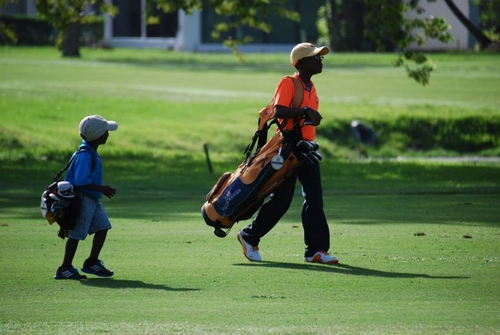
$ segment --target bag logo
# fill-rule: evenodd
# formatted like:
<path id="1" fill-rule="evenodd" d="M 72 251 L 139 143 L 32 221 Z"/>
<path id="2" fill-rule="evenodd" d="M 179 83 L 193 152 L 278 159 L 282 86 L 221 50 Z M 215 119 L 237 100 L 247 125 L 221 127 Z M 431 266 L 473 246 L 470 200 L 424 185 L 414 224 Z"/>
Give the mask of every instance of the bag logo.
<path id="1" fill-rule="evenodd" d="M 279 154 L 275 156 L 271 159 L 271 165 L 274 170 L 279 170 L 283 167 L 284 163 L 284 158 L 280 155 Z"/>

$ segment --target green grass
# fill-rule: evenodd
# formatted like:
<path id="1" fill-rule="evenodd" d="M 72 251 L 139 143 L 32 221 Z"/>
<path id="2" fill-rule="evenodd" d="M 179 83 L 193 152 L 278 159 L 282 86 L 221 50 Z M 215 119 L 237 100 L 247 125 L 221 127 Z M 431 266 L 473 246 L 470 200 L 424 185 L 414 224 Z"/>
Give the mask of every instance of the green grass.
<path id="1" fill-rule="evenodd" d="M 103 50 L 83 49 L 81 60 L 61 59 L 55 50 L 48 48 L 1 48 L 0 53 L 0 109 L 2 113 L 0 144 L 12 149 L 39 154 L 47 148 L 59 147 L 66 151 L 72 149 L 75 143 L 59 141 L 60 137 L 69 138 L 75 132 L 68 124 L 77 124 L 84 114 L 99 113 L 118 121 L 123 131 L 117 132 L 114 146 L 119 145 L 120 150 L 133 150 L 138 146 L 147 151 L 156 153 L 178 149 L 192 151 L 207 143 L 217 153 L 242 151 L 248 141 L 248 134 L 254 133 L 258 110 L 270 100 L 278 79 L 293 71 L 284 54 L 247 54 L 245 64 L 239 64 L 231 54 L 195 54 L 158 51 Z M 333 54 L 325 59 L 325 72 L 315 78 L 321 100 L 321 112 L 325 120 L 338 119 L 348 122 L 353 119 L 393 118 L 402 115 L 456 117 L 486 114 L 498 114 L 500 105 L 500 57 L 495 54 L 478 54 L 462 55 L 432 55 L 438 65 L 429 86 L 423 87 L 406 77 L 404 70 L 392 67 L 395 56 L 388 54 Z M 325 152 L 337 156 L 352 156 L 343 148 L 337 148 L 324 141 Z M 145 130 L 155 136 L 155 143 L 150 143 L 144 135 Z M 57 127 L 58 136 L 53 136 L 53 127 Z"/>
<path id="2" fill-rule="evenodd" d="M 235 232 L 249 222 L 239 222 L 225 239 L 216 238 L 199 214 L 206 194 L 221 173 L 235 169 L 256 126 L 256 113 L 270 98 L 278 77 L 291 73 L 285 55 L 247 55 L 247 63 L 239 66 L 230 54 L 179 54 L 157 51 L 117 50 L 110 51 L 83 49 L 83 60 L 60 59 L 56 51 L 48 48 L 1 48 L 0 53 L 0 311 L 0 334 L 453 334 L 500 334 L 500 224 L 500 167 L 498 163 L 450 163 L 347 160 L 325 157 L 322 168 L 326 216 L 331 227 L 332 253 L 340 258 L 340 266 L 304 264 L 299 187 L 289 212 L 260 245 L 263 263 L 250 263 L 242 256 Z M 498 88 L 500 81 L 498 55 L 476 54 L 430 55 L 439 64 L 429 87 L 422 88 L 389 65 L 394 55 L 339 55 L 327 59 L 327 70 L 316 80 L 326 118 L 353 118 L 367 115 L 385 117 L 409 113 L 424 115 L 443 113 L 450 117 L 499 112 Z M 104 161 L 104 180 L 118 189 L 116 198 L 103 200 L 113 225 L 101 257 L 117 273 L 112 279 L 91 278 L 82 282 L 55 281 L 52 277 L 61 260 L 65 242 L 56 236 L 57 228 L 44 222 L 37 207 L 42 190 L 79 143 L 77 124 L 84 115 L 98 113 L 121 124 L 119 130 L 110 134 L 109 143 L 99 149 Z M 80 266 L 90 250 L 90 239 L 80 244 L 74 266 Z M 202 146 L 209 142 L 215 173 L 208 173 Z"/>

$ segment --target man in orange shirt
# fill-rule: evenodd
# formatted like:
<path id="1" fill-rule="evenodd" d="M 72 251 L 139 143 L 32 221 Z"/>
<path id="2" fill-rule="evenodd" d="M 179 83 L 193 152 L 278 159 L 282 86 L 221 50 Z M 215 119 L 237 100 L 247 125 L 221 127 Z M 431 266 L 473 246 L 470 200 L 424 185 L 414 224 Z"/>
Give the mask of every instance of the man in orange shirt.
<path id="1" fill-rule="evenodd" d="M 324 213 L 320 170 L 319 162 L 315 160 L 314 164 L 304 164 L 297 174 L 289 178 L 271 194 L 269 199 L 261 208 L 251 224 L 245 227 L 238 233 L 237 237 L 243 248 L 243 252 L 246 258 L 251 261 L 261 261 L 258 245 L 261 238 L 267 234 L 278 222 L 287 211 L 292 201 L 297 177 L 301 183 L 304 200 L 301 213 L 305 245 L 305 261 L 317 263 L 334 264 L 338 263 L 338 259 L 328 254 L 330 246 L 330 236 L 328 224 Z M 322 72 L 322 59 L 330 50 L 326 47 L 317 47 L 310 43 L 300 43 L 293 48 L 290 55 L 291 64 L 299 71 L 293 77 L 300 79 L 304 92 L 303 99 L 300 107 L 292 107 L 295 88 L 292 77 L 284 77 L 278 84 L 274 96 L 274 107 L 275 115 L 280 121 L 287 119 L 284 129 L 291 130 L 295 121 L 299 121 L 301 135 L 304 140 L 311 141 L 315 140 L 316 128 L 320 123 L 322 117 L 318 111 L 319 101 L 314 84 L 311 80 L 312 76 Z"/>

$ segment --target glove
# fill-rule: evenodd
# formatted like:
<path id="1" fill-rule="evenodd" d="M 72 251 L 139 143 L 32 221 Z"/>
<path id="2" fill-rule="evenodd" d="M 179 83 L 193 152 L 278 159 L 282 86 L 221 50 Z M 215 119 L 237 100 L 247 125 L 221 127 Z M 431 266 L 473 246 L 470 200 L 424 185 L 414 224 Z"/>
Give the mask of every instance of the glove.
<path id="1" fill-rule="evenodd" d="M 315 126 L 318 126 L 320 123 L 322 118 L 321 114 L 317 111 L 313 109 L 308 107 L 304 107 L 304 114 L 306 118 L 306 124 L 311 124 Z M 309 121 L 310 123 L 307 122 Z"/>

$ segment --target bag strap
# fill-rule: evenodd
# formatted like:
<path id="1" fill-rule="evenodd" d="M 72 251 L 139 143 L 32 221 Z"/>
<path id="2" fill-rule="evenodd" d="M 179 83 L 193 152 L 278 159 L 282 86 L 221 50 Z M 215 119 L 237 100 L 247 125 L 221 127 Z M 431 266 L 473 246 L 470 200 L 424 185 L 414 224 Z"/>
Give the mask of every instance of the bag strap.
<path id="1" fill-rule="evenodd" d="M 293 100 L 292 107 L 297 108 L 299 108 L 303 100 L 304 94 L 303 86 L 302 85 L 301 81 L 297 78 L 293 76 L 289 76 L 292 80 L 294 84 L 295 87 Z"/>
<path id="2" fill-rule="evenodd" d="M 65 167 L 56 174 L 53 180 L 54 182 L 58 181 L 61 175 L 68 169 L 75 158 L 79 153 L 85 151 L 90 152 L 89 150 L 83 147 L 79 147 L 75 154 L 73 155 L 72 156 Z M 92 157 L 92 168 L 94 165 L 94 157 Z M 92 153 L 90 154 L 93 156 L 94 156 Z"/>
<path id="3" fill-rule="evenodd" d="M 250 142 L 244 152 L 248 158 L 253 150 L 258 138 L 258 144 L 257 148 L 261 148 L 267 141 L 267 133 L 270 126 L 274 123 L 279 124 L 277 120 L 274 115 L 274 97 L 270 103 L 259 112 L 258 128 L 253 137 L 251 143 Z M 304 92 L 303 87 L 301 81 L 297 78 L 293 76 L 285 76 L 291 79 L 294 85 L 294 94 L 292 103 L 292 107 L 298 108 L 301 104 L 304 96 Z M 268 123 L 269 119 L 272 121 Z M 281 132 L 283 130 L 279 127 Z"/>
<path id="4" fill-rule="evenodd" d="M 259 114 L 258 127 L 258 131 L 262 131 L 266 126 L 267 122 L 275 118 L 274 107 L 274 97 L 266 107 L 262 108 Z M 302 84 L 300 80 L 294 76 L 286 76 L 283 78 L 290 78 L 294 85 L 294 95 L 292 101 L 292 107 L 299 108 L 302 102 L 304 95 L 304 90 Z"/>

